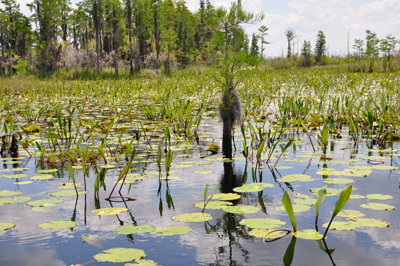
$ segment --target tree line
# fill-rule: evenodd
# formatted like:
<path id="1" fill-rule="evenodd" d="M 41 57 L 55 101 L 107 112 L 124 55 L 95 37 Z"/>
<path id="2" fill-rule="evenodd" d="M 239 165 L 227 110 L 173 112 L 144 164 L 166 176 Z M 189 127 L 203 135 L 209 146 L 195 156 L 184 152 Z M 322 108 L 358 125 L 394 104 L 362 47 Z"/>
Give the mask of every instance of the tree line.
<path id="1" fill-rule="evenodd" d="M 207 0 L 199 0 L 199 9 L 195 12 L 190 11 L 183 0 L 83 0 L 77 3 L 76 8 L 72 8 L 70 0 L 33 0 L 27 5 L 33 13 L 30 17 L 23 15 L 16 0 L 1 0 L 3 7 L 0 11 L 1 72 L 11 71 L 13 65 L 20 65 L 19 69 L 26 68 L 30 63 L 36 71 L 51 72 L 59 68 L 77 68 L 88 67 L 100 72 L 103 67 L 114 67 L 116 76 L 121 66 L 129 68 L 131 74 L 140 71 L 141 67 L 161 68 L 168 72 L 172 65 L 185 66 L 192 64 L 213 64 L 219 61 L 225 52 L 225 46 L 237 52 L 242 50 L 258 60 L 250 59 L 250 63 L 262 60 L 263 53 L 267 44 L 268 27 L 260 26 L 257 34 L 252 34 L 251 42 L 241 24 L 234 25 L 227 35 L 222 31 L 224 14 L 222 8 L 216 8 Z M 390 70 L 397 40 L 390 36 L 383 40 L 378 40 L 375 33 L 368 31 L 365 46 L 363 40 L 356 40 L 354 45 L 356 52 L 353 56 L 354 60 L 368 62 L 371 69 L 380 53 L 387 59 L 385 63 Z M 300 65 L 308 67 L 315 64 L 326 64 L 328 60 L 326 54 L 326 40 L 323 31 L 319 31 L 315 48 L 313 53 L 310 42 L 304 39 Z M 295 56 L 292 50 L 295 33 L 291 28 L 284 31 L 288 41 L 287 59 Z M 365 62 L 358 67 L 365 67 Z M 236 1 L 241 6 L 241 0 Z"/>

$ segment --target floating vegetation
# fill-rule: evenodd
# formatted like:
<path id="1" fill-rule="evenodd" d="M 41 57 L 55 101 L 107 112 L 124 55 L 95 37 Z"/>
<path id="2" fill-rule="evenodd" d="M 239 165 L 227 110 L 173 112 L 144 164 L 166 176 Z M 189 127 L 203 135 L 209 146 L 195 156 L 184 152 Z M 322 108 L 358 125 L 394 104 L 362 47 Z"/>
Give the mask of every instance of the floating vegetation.
<path id="1" fill-rule="evenodd" d="M 378 210 L 395 210 L 395 207 L 387 204 L 377 203 L 370 203 L 372 202 L 360 205 L 360 207 L 369 209 Z"/>
<path id="2" fill-rule="evenodd" d="M 129 248 L 114 248 L 106 250 L 105 250 L 98 254 L 93 257 L 99 262 L 111 262 L 115 263 L 122 262 L 129 262 L 131 261 L 143 259 L 146 255 L 144 251 L 139 249 Z"/>
<path id="3" fill-rule="evenodd" d="M 98 215 L 114 215 L 119 213 L 122 212 L 128 211 L 128 209 L 124 208 L 117 207 L 114 207 L 110 208 L 104 208 L 93 210 L 92 213 Z"/>
<path id="4" fill-rule="evenodd" d="M 55 205 L 59 203 L 61 203 L 64 201 L 61 199 L 40 199 L 42 200 L 37 200 L 29 202 L 27 204 L 32 207 L 43 207 Z"/>
<path id="5" fill-rule="evenodd" d="M 174 221 L 185 222 L 203 222 L 208 221 L 213 219 L 213 218 L 210 214 L 206 213 L 183 213 L 185 214 L 181 214 L 173 216 L 172 218 Z M 208 205 L 207 203 L 207 205 L 206 208 Z"/>
<path id="6" fill-rule="evenodd" d="M 7 230 L 8 230 L 15 227 L 16 225 L 14 223 L 4 222 L 0 222 L 0 231 Z"/>
<path id="7" fill-rule="evenodd" d="M 185 226 L 167 226 L 163 227 L 159 227 L 152 233 L 157 234 L 161 234 L 162 236 L 166 236 L 181 235 L 186 234 L 192 231 L 192 228 Z"/>
<path id="8" fill-rule="evenodd" d="M 60 220 L 62 221 L 53 221 L 45 223 L 42 223 L 38 225 L 40 228 L 47 229 L 66 229 L 71 228 L 69 229 L 76 227 L 75 222 L 71 221 L 64 221 Z"/>
<path id="9" fill-rule="evenodd" d="M 264 190 L 264 188 L 269 188 L 274 187 L 274 185 L 269 183 L 253 183 L 249 184 L 244 184 L 243 186 L 234 188 L 233 190 L 236 192 L 245 192 L 249 193 L 252 192 L 256 192 Z"/>
<path id="10" fill-rule="evenodd" d="M 144 225 L 137 226 L 131 225 L 124 225 L 116 229 L 110 231 L 120 234 L 128 235 L 129 234 L 141 234 L 154 232 L 157 229 L 151 225 L 146 224 Z"/>

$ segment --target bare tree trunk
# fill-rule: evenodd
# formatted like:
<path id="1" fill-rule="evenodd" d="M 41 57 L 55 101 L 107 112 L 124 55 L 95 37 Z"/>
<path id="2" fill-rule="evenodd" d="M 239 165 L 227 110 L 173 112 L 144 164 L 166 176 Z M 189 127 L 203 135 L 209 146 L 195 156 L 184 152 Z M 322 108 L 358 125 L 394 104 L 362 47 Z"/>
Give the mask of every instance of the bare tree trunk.
<path id="1" fill-rule="evenodd" d="M 131 0 L 127 0 L 127 18 L 128 22 L 129 38 L 129 46 L 130 52 L 129 52 L 130 70 L 130 75 L 133 75 L 133 58 L 132 39 L 132 11 Z"/>
<path id="2" fill-rule="evenodd" d="M 115 76 L 117 79 L 118 75 L 118 51 L 117 34 L 117 26 L 116 13 L 114 9 L 113 12 L 114 19 L 113 26 L 114 43 L 115 51 L 114 55 L 115 71 Z"/>

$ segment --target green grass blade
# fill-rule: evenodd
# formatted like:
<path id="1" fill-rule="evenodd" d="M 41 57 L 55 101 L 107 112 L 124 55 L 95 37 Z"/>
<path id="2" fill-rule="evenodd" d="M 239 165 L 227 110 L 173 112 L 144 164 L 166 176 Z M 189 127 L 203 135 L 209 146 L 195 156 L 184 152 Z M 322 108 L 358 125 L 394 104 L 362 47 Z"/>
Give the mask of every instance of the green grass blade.
<path id="1" fill-rule="evenodd" d="M 290 198 L 287 192 L 285 190 L 285 192 L 282 199 L 282 203 L 286 211 L 287 212 L 292 224 L 293 230 L 295 232 L 297 231 L 297 227 L 294 215 L 292 203 Z"/>

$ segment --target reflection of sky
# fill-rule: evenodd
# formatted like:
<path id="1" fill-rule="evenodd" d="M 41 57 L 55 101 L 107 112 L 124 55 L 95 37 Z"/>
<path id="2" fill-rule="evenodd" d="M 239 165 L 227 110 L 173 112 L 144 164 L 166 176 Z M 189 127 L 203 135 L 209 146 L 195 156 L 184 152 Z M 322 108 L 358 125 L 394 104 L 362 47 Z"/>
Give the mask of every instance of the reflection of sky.
<path id="1" fill-rule="evenodd" d="M 170 218 L 174 215 L 187 212 L 200 212 L 192 203 L 202 202 L 205 184 L 210 184 L 209 194 L 214 190 L 224 172 L 223 162 L 213 160 L 211 168 L 194 165 L 190 168 L 173 168 L 181 179 L 168 181 L 168 188 L 176 209 L 167 207 L 166 196 L 167 182 L 161 181 L 162 217 L 159 209 L 160 199 L 157 195 L 159 184 L 158 178 L 154 176 L 133 184 L 129 193 L 127 185 L 121 194 L 138 199 L 127 203 L 131 213 L 122 213 L 117 216 L 125 225 L 134 224 L 133 220 L 139 225 L 150 224 L 156 227 L 178 225 L 186 225 L 194 228 L 189 234 L 171 237 L 162 237 L 150 234 L 133 235 L 133 239 L 110 232 L 121 224 L 116 216 L 97 216 L 90 213 L 94 209 L 93 186 L 95 175 L 92 171 L 88 183 L 86 225 L 84 221 L 84 196 L 79 197 L 76 214 L 77 227 L 73 230 L 46 230 L 36 227 L 40 223 L 55 220 L 71 220 L 75 203 L 75 197 L 63 198 L 65 203 L 57 204 L 59 211 L 49 213 L 32 211 L 25 203 L 0 206 L 1 216 L 0 221 L 16 222 L 16 227 L 10 230 L 0 232 L 0 265 L 28 265 L 27 260 L 32 259 L 30 265 L 66 265 L 93 262 L 93 256 L 102 250 L 87 243 L 82 244 L 82 235 L 97 235 L 104 249 L 116 247 L 131 247 L 145 250 L 148 259 L 152 259 L 162 265 L 215 265 L 217 261 L 222 265 L 229 264 L 229 234 L 223 233 L 221 228 L 224 212 L 220 210 L 209 210 L 214 218 L 208 223 L 218 230 L 207 234 L 204 228 L 204 223 L 187 223 L 175 222 Z M 327 238 L 327 243 L 330 249 L 334 248 L 333 259 L 337 265 L 398 265 L 400 243 L 397 239 L 399 232 L 397 225 L 399 205 L 395 199 L 378 201 L 396 206 L 396 211 L 377 211 L 359 208 L 359 205 L 371 201 L 366 199 L 351 199 L 344 209 L 357 209 L 364 213 L 366 218 L 374 218 L 389 222 L 392 225 L 388 228 L 370 228 L 347 232 L 343 231 L 329 231 Z M 232 245 L 232 259 L 243 265 L 279 265 L 292 236 L 288 236 L 281 240 L 264 245 L 261 239 L 243 239 L 233 230 L 230 235 L 241 245 Z M 382 193 L 396 196 L 398 192 L 398 174 L 387 171 L 374 170 L 369 177 L 346 177 L 354 180 L 354 194 Z M 268 169 L 263 174 L 263 182 L 273 183 L 276 187 L 263 190 L 263 199 L 268 213 L 245 214 L 243 218 L 275 218 L 284 220 L 287 224 L 283 228 L 290 228 L 290 222 L 285 212 L 274 210 L 281 203 L 282 189 L 289 190 L 283 182 L 280 188 Z M 295 193 L 310 194 L 308 188 L 324 186 L 321 176 L 315 174 L 319 156 L 305 162 L 286 162 L 281 158 L 280 165 L 293 165 L 292 169 L 279 170 L 276 176 L 298 173 L 304 173 L 312 176 L 315 180 L 311 182 L 290 183 Z M 1 189 L 20 189 L 24 196 L 30 196 L 34 200 L 50 197 L 50 193 L 58 191 L 57 184 L 68 181 L 68 173 L 67 177 L 44 181 L 35 181 L 31 184 L 16 187 L 15 180 L 0 178 Z M 309 265 L 310 261 L 315 265 L 328 265 L 330 261 L 328 256 L 319 249 L 315 241 L 298 239 L 296 245 L 293 265 Z M 309 211 L 295 214 L 299 229 L 313 228 L 315 216 L 313 206 Z M 326 197 L 322 206 L 319 223 L 320 227 L 329 220 L 330 215 L 338 196 Z M 113 186 L 112 182 L 119 173 L 119 169 L 109 169 L 106 174 L 107 192 L 101 192 L 101 207 L 110 207 L 109 203 L 104 200 Z M 257 193 L 244 194 L 240 203 L 259 206 Z M 334 160 L 347 160 L 350 155 L 350 150 L 332 155 Z M 311 148 L 306 144 L 298 144 L 292 158 Z M 244 172 L 243 161 L 235 161 L 235 173 L 239 174 Z M 212 169 L 215 173 L 208 175 L 193 174 L 193 170 Z M 24 181 L 34 174 L 33 160 L 27 164 L 33 169 L 28 171 L 28 177 L 19 181 Z M 338 164 L 327 166 L 339 169 L 346 169 L 349 165 Z M 209 132 L 218 141 L 217 135 L 213 135 L 213 131 L 220 133 L 221 128 L 215 129 L 210 127 Z M 252 181 L 252 168 L 248 166 L 248 183 Z M 183 161 L 176 151 L 173 162 Z M 83 183 L 81 171 L 77 171 L 77 179 Z M 236 149 L 241 150 L 239 135 Z M 393 165 L 398 165 L 399 158 L 395 157 Z M 123 203 L 113 203 L 114 206 L 123 207 Z M 335 147 L 336 150 L 348 144 L 341 144 Z M 151 162 L 147 167 L 156 168 L 155 164 Z M 347 185 L 334 185 L 335 188 L 343 188 Z M 366 148 L 360 145 L 360 151 Z M 364 160 L 360 165 L 367 165 Z M 337 217 L 338 221 L 345 218 Z M 196 161 L 201 159 L 190 159 Z"/>

